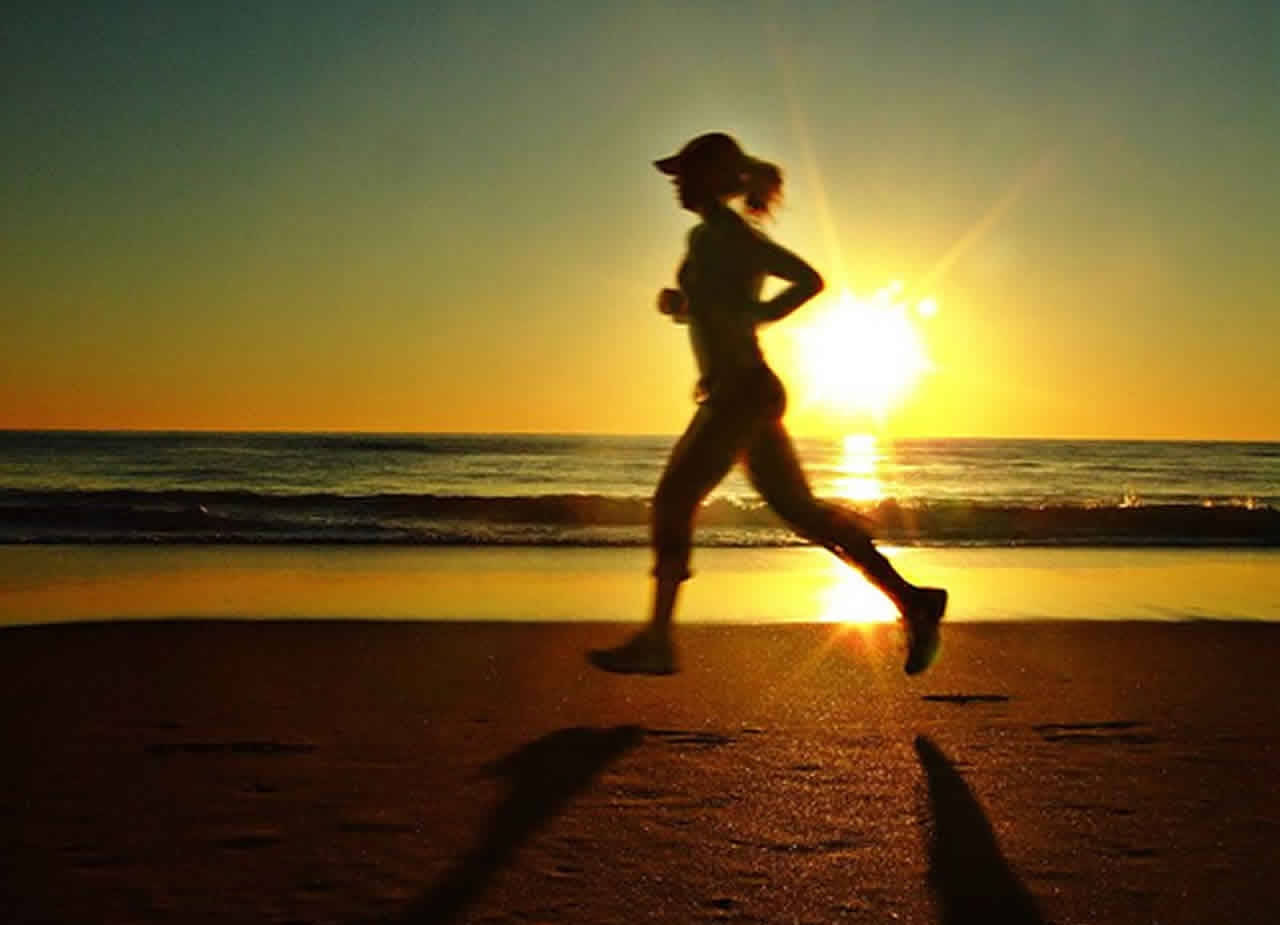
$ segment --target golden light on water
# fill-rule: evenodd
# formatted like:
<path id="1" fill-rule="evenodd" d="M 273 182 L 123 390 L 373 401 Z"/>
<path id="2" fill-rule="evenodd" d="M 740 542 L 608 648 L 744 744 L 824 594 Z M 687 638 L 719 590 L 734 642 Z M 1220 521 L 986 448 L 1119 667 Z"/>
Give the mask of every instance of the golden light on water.
<path id="1" fill-rule="evenodd" d="M 938 311 L 937 301 L 929 297 L 910 306 L 901 301 L 904 286 L 896 281 L 868 297 L 860 297 L 847 290 L 819 305 L 796 329 L 792 337 L 796 374 L 803 380 L 808 401 L 844 414 L 862 414 L 882 423 L 890 411 L 907 396 L 923 374 L 933 368 L 919 326 L 922 321 L 933 317 Z"/>
<path id="2" fill-rule="evenodd" d="M 843 450 L 839 464 L 839 475 L 834 484 L 834 490 L 837 497 L 854 501 L 879 501 L 884 499 L 883 486 L 877 474 L 880 453 L 877 439 L 872 433 L 846 435 L 843 441 Z"/>

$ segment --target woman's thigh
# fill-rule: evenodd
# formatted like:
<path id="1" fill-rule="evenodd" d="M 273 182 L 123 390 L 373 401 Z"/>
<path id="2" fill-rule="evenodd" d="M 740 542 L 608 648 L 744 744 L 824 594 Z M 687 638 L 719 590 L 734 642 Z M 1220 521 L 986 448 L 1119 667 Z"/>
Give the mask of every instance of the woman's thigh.
<path id="1" fill-rule="evenodd" d="M 700 406 L 684 433 L 673 448 L 660 481 L 658 490 L 660 495 L 690 500 L 696 503 L 706 496 L 724 478 L 750 442 L 760 423 L 738 409 L 719 407 L 707 403 Z"/>
<path id="2" fill-rule="evenodd" d="M 768 422 L 756 432 L 747 450 L 745 459 L 748 476 L 753 485 L 769 505 L 785 517 L 805 512 L 815 503 L 806 477 L 800 464 L 792 442 L 779 418 Z"/>

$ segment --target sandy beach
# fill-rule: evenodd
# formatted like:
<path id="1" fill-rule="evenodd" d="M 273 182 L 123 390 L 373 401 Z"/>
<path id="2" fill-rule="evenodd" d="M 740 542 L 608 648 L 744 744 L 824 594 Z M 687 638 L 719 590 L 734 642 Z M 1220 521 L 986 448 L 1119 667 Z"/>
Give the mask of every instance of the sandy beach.
<path id="1" fill-rule="evenodd" d="M 1267 863 L 1280 836 L 1280 710 L 1275 679 L 1280 627 L 1234 623 L 1066 623 L 950 625 L 941 662 L 920 680 L 903 678 L 894 626 L 689 626 L 681 636 L 683 673 L 670 679 L 615 678 L 586 668 L 583 650 L 618 639 L 621 625 L 192 622 L 8 628 L 0 648 L 0 730 L 4 740 L 0 917 L 9 922 L 1079 922 L 1249 922 L 1270 920 L 1280 908 Z"/>

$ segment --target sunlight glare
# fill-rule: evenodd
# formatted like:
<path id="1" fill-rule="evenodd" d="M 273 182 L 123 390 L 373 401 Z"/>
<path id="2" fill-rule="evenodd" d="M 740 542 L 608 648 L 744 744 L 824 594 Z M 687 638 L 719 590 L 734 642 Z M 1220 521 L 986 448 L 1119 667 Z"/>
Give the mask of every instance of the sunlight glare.
<path id="1" fill-rule="evenodd" d="M 895 622 L 898 618 L 898 613 L 892 602 L 860 573 L 843 562 L 836 560 L 831 562 L 831 583 L 821 593 L 821 621 L 828 623 L 869 624 Z"/>
<path id="2" fill-rule="evenodd" d="M 907 396 L 922 375 L 933 368 L 915 321 L 930 317 L 938 309 L 935 299 L 921 300 L 914 319 L 899 299 L 903 291 L 903 283 L 895 281 L 866 299 L 846 290 L 821 305 L 795 334 L 798 373 L 805 381 L 810 400 L 841 412 L 866 414 L 883 423 L 888 413 Z"/>

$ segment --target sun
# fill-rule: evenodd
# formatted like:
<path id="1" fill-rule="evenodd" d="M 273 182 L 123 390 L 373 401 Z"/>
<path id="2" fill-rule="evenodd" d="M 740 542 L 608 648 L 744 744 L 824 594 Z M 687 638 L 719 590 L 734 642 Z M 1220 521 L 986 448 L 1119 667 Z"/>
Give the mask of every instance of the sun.
<path id="1" fill-rule="evenodd" d="M 847 289 L 817 305 L 792 332 L 795 374 L 800 378 L 809 401 L 840 413 L 867 415 L 880 423 L 908 395 L 921 376 L 933 368 L 917 324 L 933 317 L 939 311 L 935 298 L 921 299 L 913 309 L 899 300 L 904 287 L 896 281 L 868 297 L 859 297 Z"/>

